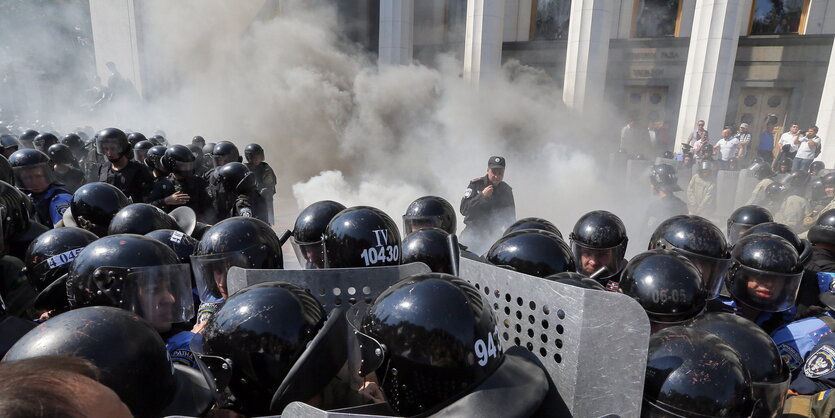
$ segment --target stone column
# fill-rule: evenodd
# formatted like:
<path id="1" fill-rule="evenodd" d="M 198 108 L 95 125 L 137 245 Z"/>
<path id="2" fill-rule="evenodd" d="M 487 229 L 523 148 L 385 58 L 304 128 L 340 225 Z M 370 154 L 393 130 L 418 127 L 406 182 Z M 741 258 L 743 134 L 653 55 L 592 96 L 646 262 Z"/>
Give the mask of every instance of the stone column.
<path id="1" fill-rule="evenodd" d="M 611 21 L 612 5 L 609 0 L 572 0 L 571 6 L 567 45 L 564 85 L 563 90 L 563 99 L 567 107 L 582 115 L 595 109 L 599 109 L 602 104 L 606 77 L 610 35 L 612 27 Z"/>
<path id="2" fill-rule="evenodd" d="M 747 3 L 743 0 L 697 0 L 696 4 L 685 73 L 675 141 L 676 152 L 681 152 L 681 144 L 694 129 L 697 120 L 705 120 L 707 128 L 712 139 L 718 138 L 725 120 L 737 49 L 743 10 Z"/>
<path id="3" fill-rule="evenodd" d="M 823 87 L 820 105 L 815 124 L 819 127 L 819 135 L 823 141 L 823 146 L 820 154 L 817 159 L 822 161 L 826 164 L 826 168 L 830 169 L 835 167 L 835 44 L 831 53 L 825 81 Z"/>
<path id="4" fill-rule="evenodd" d="M 143 91 L 143 80 L 140 59 L 137 9 L 141 6 L 133 0 L 89 0 L 97 73 L 101 79 L 102 84 L 106 84 L 111 73 L 106 64 L 112 62 L 122 77 L 132 82 L 140 96 L 144 96 Z"/>
<path id="5" fill-rule="evenodd" d="M 413 49 L 414 5 L 414 0 L 380 0 L 379 37 L 378 64 L 383 65 L 408 65 L 412 63 Z"/>
<path id="6" fill-rule="evenodd" d="M 482 80 L 499 74 L 501 66 L 501 57 L 503 37 L 503 24 L 505 7 L 504 0 L 468 0 L 467 7 L 467 14 L 464 61 L 464 78 L 478 85 Z"/>

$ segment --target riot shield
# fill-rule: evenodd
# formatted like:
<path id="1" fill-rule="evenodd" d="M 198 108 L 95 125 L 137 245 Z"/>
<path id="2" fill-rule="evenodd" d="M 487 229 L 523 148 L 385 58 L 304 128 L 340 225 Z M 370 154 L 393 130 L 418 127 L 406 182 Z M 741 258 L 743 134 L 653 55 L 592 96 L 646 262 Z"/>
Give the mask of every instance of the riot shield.
<path id="1" fill-rule="evenodd" d="M 414 274 L 432 272 L 424 263 L 412 263 L 406 265 L 365 268 L 328 269 L 308 270 L 251 270 L 234 267 L 229 269 L 227 280 L 228 291 L 230 295 L 246 287 L 260 283 L 275 281 L 291 283 L 308 290 L 323 306 L 327 312 L 346 303 L 353 304 L 360 301 L 370 303 L 385 289 L 401 280 Z"/>
<path id="2" fill-rule="evenodd" d="M 733 171 L 721 170 L 717 172 L 716 183 L 716 192 L 715 196 L 716 208 L 715 214 L 723 216 L 732 212 L 737 207 L 734 206 L 739 182 L 740 171 Z"/>
<path id="3" fill-rule="evenodd" d="M 739 171 L 739 174 L 735 199 L 734 204 L 734 209 L 745 205 L 750 198 L 754 188 L 759 181 L 756 177 L 754 177 L 749 169 L 745 168 Z"/>
<path id="4" fill-rule="evenodd" d="M 613 414 L 623 417 L 638 417 L 640 413 L 650 330 L 648 318 L 642 307 L 630 297 L 617 293 L 584 289 L 546 280 L 462 258 L 460 269 L 461 277 L 486 294 L 497 316 L 502 340 L 506 347 L 513 345 L 525 347 L 537 356 L 553 381 L 562 399 L 547 399 L 542 411 L 546 416 L 565 407 L 576 417 L 596 417 Z"/>

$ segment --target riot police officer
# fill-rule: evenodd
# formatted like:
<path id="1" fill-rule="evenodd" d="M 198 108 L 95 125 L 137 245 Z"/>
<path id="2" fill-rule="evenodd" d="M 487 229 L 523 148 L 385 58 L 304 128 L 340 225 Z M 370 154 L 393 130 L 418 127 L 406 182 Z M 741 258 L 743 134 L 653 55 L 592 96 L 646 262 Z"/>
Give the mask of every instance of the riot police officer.
<path id="1" fill-rule="evenodd" d="M 76 226 L 89 231 L 101 237 L 106 236 L 110 224 L 114 216 L 124 207 L 132 202 L 116 187 L 106 183 L 97 182 L 86 184 L 79 188 L 72 196 L 70 208 L 63 218 L 64 226 Z"/>
<path id="2" fill-rule="evenodd" d="M 203 175 L 212 187 L 212 176 L 214 171 L 219 168 L 228 163 L 235 162 L 242 162 L 239 152 L 235 144 L 229 141 L 221 141 L 214 145 L 211 151 L 210 158 L 212 162 L 212 168 Z"/>
<path id="3" fill-rule="evenodd" d="M 799 233 L 803 231 L 803 221 L 805 217 L 810 211 L 809 203 L 805 196 L 807 187 L 810 181 L 810 174 L 807 172 L 795 172 L 790 174 L 783 183 L 784 191 L 784 196 L 779 210 L 774 214 L 775 221 L 789 226 L 794 232 Z"/>
<path id="4" fill-rule="evenodd" d="M 406 264 L 414 262 L 421 262 L 429 266 L 433 272 L 458 275 L 459 253 L 456 239 L 445 231 L 438 228 L 424 228 L 406 235 L 401 243 L 401 263 Z"/>
<path id="5" fill-rule="evenodd" d="M 67 146 L 72 153 L 76 162 L 76 168 L 80 167 L 81 161 L 85 153 L 83 140 L 81 138 L 77 133 L 70 133 L 61 138 L 60 143 Z"/>
<path id="6" fill-rule="evenodd" d="M 41 133 L 33 139 L 33 145 L 35 149 L 45 154 L 50 146 L 59 143 L 58 138 L 54 135 L 50 133 Z"/>
<path id="7" fill-rule="evenodd" d="M 770 212 L 766 209 L 760 206 L 754 205 L 747 205 L 736 209 L 729 217 L 727 221 L 727 234 L 728 242 L 731 246 L 735 244 L 738 239 L 753 226 L 774 221 Z"/>
<path id="8" fill-rule="evenodd" d="M 265 199 L 268 221 L 271 225 L 275 223 L 274 216 L 274 205 L 273 198 L 276 193 L 277 177 L 273 169 L 265 161 L 264 149 L 258 144 L 253 143 L 245 146 L 245 157 L 247 161 L 246 166 L 255 176 L 256 181 L 259 194 Z"/>
<path id="9" fill-rule="evenodd" d="M 254 217 L 264 221 L 268 220 L 266 204 L 263 198 L 258 192 L 255 176 L 241 163 L 233 162 L 216 169 L 214 173 L 215 187 L 209 187 L 208 191 L 215 194 L 210 195 L 216 221 L 235 216 Z"/>
<path id="10" fill-rule="evenodd" d="M 187 206 L 194 210 L 198 220 L 202 222 L 210 222 L 212 218 L 211 210 L 212 203 L 206 190 L 207 182 L 194 174 L 197 162 L 192 152 L 184 145 L 173 145 L 166 150 L 161 160 L 162 167 L 170 173 L 169 180 L 173 187 L 173 193 L 163 199 L 163 210 L 169 211 L 178 206 Z"/>
<path id="11" fill-rule="evenodd" d="M 485 254 L 485 258 L 494 265 L 537 277 L 547 277 L 558 273 L 577 270 L 574 258 L 568 245 L 559 237 L 553 233 L 541 230 L 527 229 L 513 232 L 500 238 Z"/>
<path id="12" fill-rule="evenodd" d="M 57 182 L 63 184 L 70 193 L 74 193 L 85 181 L 85 175 L 78 167 L 78 163 L 69 147 L 62 144 L 55 144 L 50 146 L 47 153 L 50 159 L 54 169 L 55 177 Z"/>
<path id="13" fill-rule="evenodd" d="M 401 257 L 401 238 L 395 223 L 387 214 L 376 208 L 365 206 L 358 206 L 342 210 L 333 217 L 328 224 L 323 235 L 324 261 L 325 268 L 341 268 L 386 266 L 399 265 Z"/>
<path id="14" fill-rule="evenodd" d="M 69 206 L 72 195 L 60 184 L 56 182 L 54 172 L 48 156 L 39 151 L 31 149 L 17 150 L 10 158 L 10 163 L 13 168 L 15 176 L 15 181 L 19 188 L 29 193 L 34 203 L 38 220 L 42 224 L 51 228 L 62 219 L 64 212 Z"/>
<path id="15" fill-rule="evenodd" d="M 13 135 L 5 134 L 0 136 L 0 152 L 4 157 L 9 158 L 13 152 L 17 151 L 21 147 L 19 142 Z"/>
<path id="16" fill-rule="evenodd" d="M 335 201 L 319 201 L 310 205 L 299 214 L 294 224 L 292 235 L 292 244 L 299 263 L 306 269 L 324 269 L 324 251 L 322 238 L 331 219 L 347 207 Z"/>
<path id="17" fill-rule="evenodd" d="M 462 242 L 466 245 L 473 248 L 476 253 L 480 253 L 486 248 L 516 219 L 515 204 L 511 187 L 503 181 L 506 165 L 505 157 L 493 156 L 488 160 L 487 175 L 470 180 L 461 202 L 460 211 L 464 218 L 465 229 L 462 233 Z"/>
<path id="18" fill-rule="evenodd" d="M 658 198 L 652 200 L 648 208 L 643 224 L 645 236 L 649 235 L 663 221 L 673 216 L 680 215 L 684 215 L 688 213 L 687 205 L 680 199 L 674 195 L 674 192 L 681 190 L 675 168 L 668 164 L 656 164 L 650 168 L 650 181 L 653 195 Z"/>
<path id="19" fill-rule="evenodd" d="M 149 170 L 138 162 L 129 159 L 128 155 L 131 151 L 127 137 L 121 130 L 114 128 L 107 128 L 98 133 L 96 139 L 96 145 L 98 153 L 106 157 L 109 163 L 101 167 L 99 173 L 99 181 L 108 183 L 117 187 L 136 203 L 144 202 L 150 191 L 153 184 L 153 179 Z"/>
<path id="20" fill-rule="evenodd" d="M 33 145 L 34 138 L 38 136 L 40 133 L 33 129 L 28 129 L 23 132 L 18 138 L 23 148 L 34 149 L 34 143 Z"/>
<path id="21" fill-rule="evenodd" d="M 194 175 L 198 177 L 203 178 L 204 174 L 208 169 L 205 164 L 204 157 L 201 147 L 193 144 L 187 146 L 187 147 L 195 158 L 195 164 Z"/>
<path id="22" fill-rule="evenodd" d="M 611 281 L 614 287 L 619 280 L 621 271 L 627 265 L 624 256 L 626 251 L 628 240 L 625 226 L 619 217 L 610 212 L 599 210 L 586 213 L 577 221 L 570 236 L 571 247 L 577 266 L 577 272 L 591 276 L 603 268 L 607 269 L 599 280 L 603 286 L 608 286 Z"/>
<path id="23" fill-rule="evenodd" d="M 136 143 L 133 147 L 133 151 L 134 157 L 133 159 L 147 166 L 145 162 L 148 152 L 154 145 L 150 141 L 144 140 Z"/>

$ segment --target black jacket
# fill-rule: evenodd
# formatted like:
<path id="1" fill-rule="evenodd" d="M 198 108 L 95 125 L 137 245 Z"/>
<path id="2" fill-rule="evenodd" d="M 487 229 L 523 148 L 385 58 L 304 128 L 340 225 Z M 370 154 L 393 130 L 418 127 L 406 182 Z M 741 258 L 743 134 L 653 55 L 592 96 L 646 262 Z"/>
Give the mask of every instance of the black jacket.
<path id="1" fill-rule="evenodd" d="M 515 222 L 515 203 L 511 187 L 503 181 L 494 187 L 493 194 L 489 197 L 483 196 L 482 191 L 491 184 L 486 174 L 485 176 L 471 180 L 461 201 L 460 208 L 461 214 L 465 216 L 464 222 L 467 227 L 485 232 L 496 227 L 505 228 Z"/>
<path id="2" fill-rule="evenodd" d="M 133 203 L 144 203 L 153 187 L 154 179 L 148 168 L 136 161 L 130 160 L 126 166 L 121 170 L 117 171 L 113 170 L 110 164 L 105 165 L 100 168 L 99 175 L 99 181 L 108 183 L 120 189 L 124 194 L 132 199 Z"/>

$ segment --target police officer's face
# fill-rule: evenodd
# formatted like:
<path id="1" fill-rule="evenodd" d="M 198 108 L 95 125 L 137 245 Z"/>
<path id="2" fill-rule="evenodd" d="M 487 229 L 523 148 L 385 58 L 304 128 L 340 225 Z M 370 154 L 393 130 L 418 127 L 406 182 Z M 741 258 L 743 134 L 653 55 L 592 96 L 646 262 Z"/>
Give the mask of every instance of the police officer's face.
<path id="1" fill-rule="evenodd" d="M 580 261 L 582 272 L 587 275 L 590 275 L 594 273 L 604 266 L 609 266 L 613 265 L 613 252 L 608 250 L 598 251 L 591 249 L 581 249 Z M 609 272 L 610 275 L 616 272 Z"/>
<path id="2" fill-rule="evenodd" d="M 782 292 L 785 285 L 784 279 L 772 277 L 753 277 L 748 280 L 747 285 L 748 295 L 755 299 L 770 302 L 776 300 Z"/>
<path id="3" fill-rule="evenodd" d="M 488 168 L 487 173 L 489 181 L 494 185 L 497 185 L 502 182 L 505 171 L 505 168 Z"/>
<path id="4" fill-rule="evenodd" d="M 117 144 L 113 143 L 103 143 L 101 147 L 104 156 L 109 160 L 116 160 L 120 158 L 119 152 L 121 148 Z"/>
<path id="5" fill-rule="evenodd" d="M 140 289 L 141 306 L 143 306 L 145 311 L 142 316 L 155 327 L 158 332 L 164 332 L 170 330 L 174 317 L 173 307 L 176 300 L 170 290 L 168 284 L 161 280 L 156 282 L 150 290 L 144 289 Z"/>
<path id="6" fill-rule="evenodd" d="M 318 268 L 324 268 L 324 256 L 322 250 L 320 246 L 306 246 L 303 248 L 305 255 L 306 260 L 312 265 Z"/>
<path id="7" fill-rule="evenodd" d="M 39 193 L 45 191 L 49 186 L 48 179 L 44 172 L 44 168 L 40 167 L 30 169 L 21 171 L 19 177 L 23 184 L 23 187 L 35 193 Z"/>
<path id="8" fill-rule="evenodd" d="M 835 186 L 830 185 L 826 185 L 824 189 L 826 196 L 830 198 L 835 197 Z"/>

